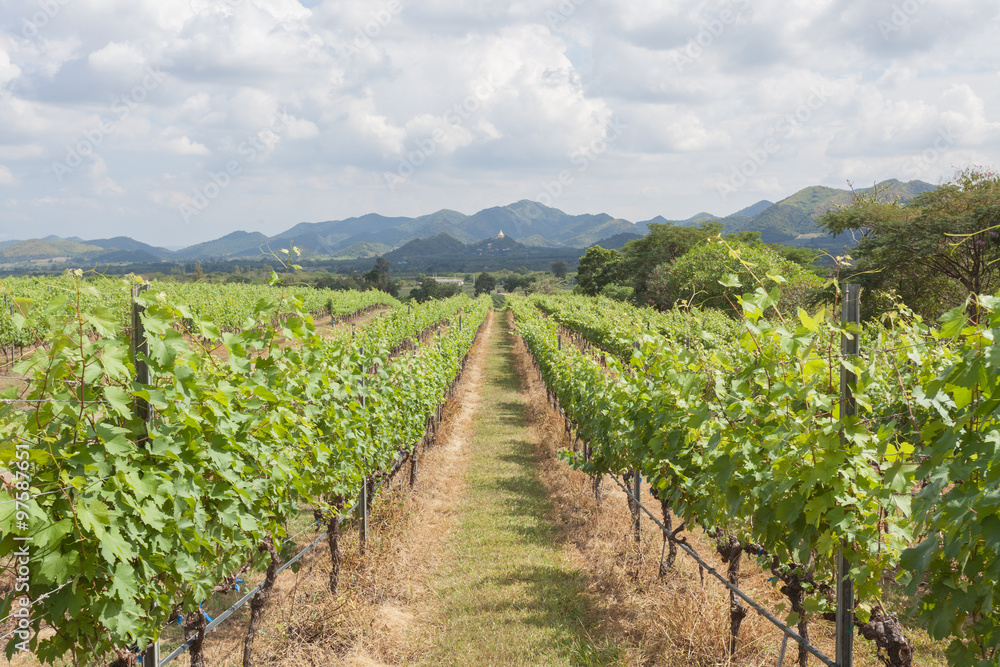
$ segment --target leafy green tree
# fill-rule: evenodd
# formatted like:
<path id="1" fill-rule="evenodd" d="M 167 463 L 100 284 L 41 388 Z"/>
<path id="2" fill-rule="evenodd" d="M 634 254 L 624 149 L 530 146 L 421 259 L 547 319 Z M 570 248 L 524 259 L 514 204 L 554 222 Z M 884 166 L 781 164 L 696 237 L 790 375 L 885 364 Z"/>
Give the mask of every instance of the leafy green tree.
<path id="1" fill-rule="evenodd" d="M 632 302 L 634 298 L 634 290 L 631 286 L 618 284 L 614 283 L 610 283 L 601 290 L 601 295 L 618 301 L 627 302 Z"/>
<path id="2" fill-rule="evenodd" d="M 365 286 L 369 289 L 377 289 L 386 292 L 395 298 L 399 295 L 400 286 L 398 282 L 391 279 L 390 274 L 391 268 L 388 261 L 381 256 L 377 258 L 372 269 L 364 275 Z"/>
<path id="3" fill-rule="evenodd" d="M 327 274 L 319 276 L 314 284 L 317 289 L 326 289 L 346 291 L 351 290 L 362 291 L 363 287 L 357 278 L 357 274 L 352 273 L 345 276 L 341 275 Z"/>
<path id="4" fill-rule="evenodd" d="M 461 289 L 456 283 L 439 283 L 437 280 L 425 278 L 418 287 L 411 289 L 410 293 L 410 297 L 420 303 L 435 299 L 446 299 L 459 293 Z"/>
<path id="5" fill-rule="evenodd" d="M 811 292 L 820 288 L 821 280 L 795 263 L 786 260 L 778 253 L 764 246 L 751 246 L 727 240 L 723 242 L 705 243 L 694 248 L 671 265 L 660 265 L 648 283 L 648 297 L 651 304 L 665 310 L 682 300 L 702 307 L 711 307 L 729 311 L 735 314 L 739 307 L 738 297 L 761 286 L 769 291 L 775 287 L 780 287 L 782 296 L 778 309 L 794 314 L 798 306 L 805 305 Z M 773 277 L 780 276 L 783 283 Z"/>
<path id="6" fill-rule="evenodd" d="M 676 226 L 670 223 L 664 224 L 654 223 L 649 225 L 650 232 L 644 237 L 630 241 L 623 247 L 624 265 L 623 276 L 627 276 L 626 282 L 634 287 L 636 300 L 641 303 L 647 300 L 647 282 L 657 267 L 665 263 L 669 264 L 709 237 L 719 235 L 723 228 L 723 223 L 713 221 L 705 223 L 698 227 Z"/>
<path id="7" fill-rule="evenodd" d="M 852 256 L 858 261 L 849 279 L 860 282 L 871 290 L 895 289 L 904 302 L 918 313 L 934 317 L 948 309 L 956 293 L 962 298 L 996 291 L 1000 284 L 1000 177 L 992 171 L 970 168 L 959 172 L 952 181 L 932 191 L 922 193 L 905 204 L 888 196 L 884 190 L 874 189 L 856 194 L 850 206 L 830 211 L 819 219 L 820 224 L 833 235 L 851 230 L 859 241 Z M 972 302 L 969 314 L 976 319 L 975 306 Z M 934 304 L 934 291 L 942 297 Z"/>
<path id="8" fill-rule="evenodd" d="M 521 276 L 511 273 L 503 279 L 503 286 L 505 291 L 512 293 L 520 289 L 526 289 L 538 280 L 536 276 Z"/>
<path id="9" fill-rule="evenodd" d="M 561 281 L 553 277 L 534 280 L 535 276 L 529 284 L 525 286 L 525 291 L 529 294 L 539 293 L 544 294 L 553 294 L 560 290 Z"/>
<path id="10" fill-rule="evenodd" d="M 563 260 L 558 260 L 551 265 L 551 271 L 553 275 L 557 278 L 562 280 L 566 278 L 568 272 L 568 268 L 566 264 Z"/>
<path id="11" fill-rule="evenodd" d="M 474 285 L 475 295 L 476 296 L 483 294 L 487 294 L 493 291 L 496 287 L 496 281 L 495 277 L 488 273 L 484 272 L 477 275 Z"/>
<path id="12" fill-rule="evenodd" d="M 599 246 L 591 246 L 580 259 L 577 277 L 579 291 L 588 296 L 596 296 L 608 284 L 616 282 L 624 275 L 624 258 L 619 251 L 611 249 L 605 249 Z"/>
<path id="13" fill-rule="evenodd" d="M 797 247 L 774 243 L 767 246 L 782 255 L 785 259 L 796 263 L 808 269 L 813 270 L 815 261 L 822 253 L 814 248 Z"/>
<path id="14" fill-rule="evenodd" d="M 760 246 L 764 245 L 760 231 L 741 231 L 726 235 L 727 240 L 731 240 L 739 242 L 749 246 Z"/>

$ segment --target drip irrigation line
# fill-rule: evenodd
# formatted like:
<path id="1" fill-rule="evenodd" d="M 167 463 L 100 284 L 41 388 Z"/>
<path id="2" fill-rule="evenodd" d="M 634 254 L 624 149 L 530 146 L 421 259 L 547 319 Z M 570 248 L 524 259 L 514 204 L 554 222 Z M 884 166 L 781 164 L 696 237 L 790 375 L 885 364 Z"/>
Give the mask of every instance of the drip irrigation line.
<path id="1" fill-rule="evenodd" d="M 667 530 L 659 520 L 649 511 L 631 491 L 618 480 L 616 475 L 610 475 L 616 484 L 633 500 L 638 508 L 642 509 L 667 536 L 670 541 L 678 545 L 706 570 L 774 625 L 781 630 L 789 637 L 797 642 L 818 659 L 829 667 L 838 667 L 837 663 L 832 660 L 794 631 L 783 623 L 742 591 L 731 583 L 701 558 L 696 551 L 684 542 L 676 539 L 671 531 Z"/>
<path id="2" fill-rule="evenodd" d="M 228 609 L 214 618 L 204 629 L 203 634 L 206 635 L 237 611 L 253 598 L 260 589 L 264 586 L 265 580 L 249 591 L 232 606 Z M 196 634 L 178 647 L 165 658 L 160 661 L 157 667 L 163 667 L 184 653 L 197 641 L 198 635 Z M 277 570 L 276 574 L 280 573 L 302 558 L 305 554 L 314 548 L 329 533 L 324 533 Z"/>
<path id="3" fill-rule="evenodd" d="M 203 634 L 206 635 L 251 600 L 254 595 L 264 586 L 265 580 L 249 591 L 233 605 L 228 609 L 217 616 L 205 627 Z M 326 531 L 296 555 L 277 569 L 276 575 L 290 567 L 329 535 L 329 531 Z M 158 663 L 157 667 L 163 667 L 187 651 L 197 641 L 197 634 L 183 643 Z M 351 508 L 337 518 L 338 525 L 359 508 L 360 503 L 356 502 Z M 380 480 L 374 487 L 373 494 L 379 489 L 382 484 Z M 288 542 L 289 537 L 283 544 Z"/>

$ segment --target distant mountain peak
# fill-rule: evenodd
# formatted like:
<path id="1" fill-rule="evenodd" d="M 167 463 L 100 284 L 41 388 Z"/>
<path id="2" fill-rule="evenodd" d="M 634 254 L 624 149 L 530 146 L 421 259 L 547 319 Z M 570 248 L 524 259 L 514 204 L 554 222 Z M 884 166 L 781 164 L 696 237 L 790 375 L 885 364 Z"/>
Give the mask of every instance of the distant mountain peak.
<path id="1" fill-rule="evenodd" d="M 731 215 L 736 216 L 743 216 L 752 217 L 760 213 L 775 204 L 768 200 L 762 200 Z"/>
<path id="2" fill-rule="evenodd" d="M 392 217 L 371 213 L 340 220 L 300 223 L 275 236 L 241 230 L 229 232 L 222 237 L 176 250 L 154 247 L 125 236 L 97 240 L 63 239 L 54 236 L 26 241 L 0 241 L 0 251 L 9 264 L 44 258 L 103 259 L 121 263 L 153 257 L 169 260 L 260 258 L 268 250 L 286 246 L 291 240 L 309 256 L 343 258 L 388 253 L 415 241 L 436 239 L 428 245 L 415 244 L 406 250 L 416 256 L 426 251 L 451 247 L 458 254 L 458 244 L 479 246 L 485 243 L 499 244 L 517 243 L 518 252 L 544 248 L 566 251 L 588 247 L 596 243 L 619 247 L 629 240 L 646 233 L 652 224 L 697 225 L 712 219 L 725 223 L 725 232 L 759 231 L 765 241 L 832 247 L 833 240 L 815 225 L 821 214 L 837 206 L 851 204 L 852 194 L 847 185 L 841 189 L 825 186 L 807 187 L 775 203 L 765 199 L 724 218 L 702 211 L 684 220 L 669 220 L 661 215 L 637 224 L 603 213 L 574 215 L 527 198 L 502 206 L 491 206 L 469 216 L 448 208 L 417 217 Z M 890 179 L 874 184 L 903 201 L 937 187 L 923 181 Z M 856 189 L 857 193 L 870 190 L 872 186 Z"/>

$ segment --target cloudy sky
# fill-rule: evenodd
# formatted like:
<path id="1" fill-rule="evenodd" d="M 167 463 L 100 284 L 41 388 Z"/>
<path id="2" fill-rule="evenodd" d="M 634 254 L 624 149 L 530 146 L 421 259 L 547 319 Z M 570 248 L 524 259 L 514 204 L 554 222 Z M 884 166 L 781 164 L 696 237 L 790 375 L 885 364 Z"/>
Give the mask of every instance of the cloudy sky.
<path id="1" fill-rule="evenodd" d="M 636 221 L 660 215 L 680 220 L 702 210 L 724 215 L 763 199 L 778 200 L 808 185 L 866 185 L 889 178 L 947 181 L 958 167 L 1000 163 L 1000 2 L 987 0 L 2 0 L 0 12 L 0 240 L 54 235 L 93 238 L 125 235 L 156 244 L 179 246 L 214 238 L 237 229 L 275 234 L 301 221 L 338 219 L 370 212 L 413 217 L 447 207 L 467 213 L 524 199 L 538 200 L 571 213 L 602 212 Z"/>

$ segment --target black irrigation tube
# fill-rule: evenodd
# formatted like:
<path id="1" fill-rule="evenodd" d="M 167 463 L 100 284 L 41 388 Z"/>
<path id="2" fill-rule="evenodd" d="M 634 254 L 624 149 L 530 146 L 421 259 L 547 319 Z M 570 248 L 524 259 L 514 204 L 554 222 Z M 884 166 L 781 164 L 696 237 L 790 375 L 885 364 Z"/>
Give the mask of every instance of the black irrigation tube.
<path id="1" fill-rule="evenodd" d="M 797 642 L 818 659 L 829 667 L 838 667 L 837 663 L 828 657 L 802 637 L 778 619 L 735 586 L 702 559 L 697 552 L 683 541 L 676 539 L 671 531 L 667 530 L 663 525 L 633 494 L 628 488 L 619 481 L 615 475 L 610 475 L 616 484 L 634 501 L 637 507 L 641 508 L 668 537 L 671 542 L 677 544 L 700 565 L 748 604 L 756 611 L 781 630 L 789 637 Z"/>
<path id="2" fill-rule="evenodd" d="M 204 635 L 206 635 L 246 604 L 263 586 L 265 582 L 261 582 L 253 589 L 249 591 L 231 607 L 213 619 L 204 629 Z M 285 563 L 276 571 L 276 576 L 299 560 L 329 535 L 328 530 L 318 537 L 295 556 Z M 184 653 L 197 641 L 197 634 L 183 643 L 158 663 L 157 667 L 163 667 Z M 360 503 L 355 503 L 345 514 L 338 519 L 338 524 L 343 521 L 346 517 L 358 509 Z M 378 489 L 382 483 L 378 483 L 374 490 Z"/>

